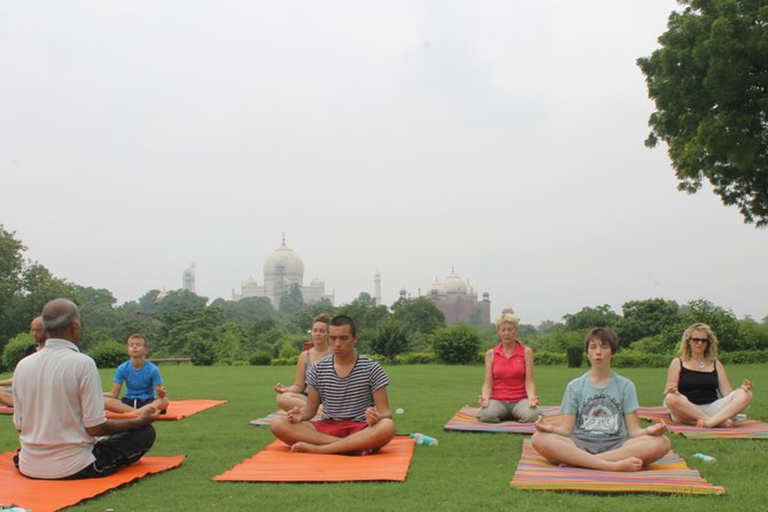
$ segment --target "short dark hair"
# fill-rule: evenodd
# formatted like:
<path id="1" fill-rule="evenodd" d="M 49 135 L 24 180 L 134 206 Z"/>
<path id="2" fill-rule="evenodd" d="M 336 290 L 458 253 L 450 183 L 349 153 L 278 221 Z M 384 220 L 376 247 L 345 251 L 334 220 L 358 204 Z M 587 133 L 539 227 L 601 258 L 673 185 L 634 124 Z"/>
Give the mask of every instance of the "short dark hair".
<path id="1" fill-rule="evenodd" d="M 606 343 L 610 346 L 612 354 L 616 354 L 618 350 L 618 339 L 616 334 L 608 327 L 599 327 L 591 330 L 586 336 L 584 348 L 585 352 L 588 352 L 589 344 L 592 339 L 596 339 L 602 343 Z"/>
<path id="2" fill-rule="evenodd" d="M 353 336 L 357 336 L 356 330 L 356 326 L 354 320 L 350 317 L 346 315 L 335 315 L 330 321 L 330 326 L 337 327 L 348 325 L 350 332 Z"/>

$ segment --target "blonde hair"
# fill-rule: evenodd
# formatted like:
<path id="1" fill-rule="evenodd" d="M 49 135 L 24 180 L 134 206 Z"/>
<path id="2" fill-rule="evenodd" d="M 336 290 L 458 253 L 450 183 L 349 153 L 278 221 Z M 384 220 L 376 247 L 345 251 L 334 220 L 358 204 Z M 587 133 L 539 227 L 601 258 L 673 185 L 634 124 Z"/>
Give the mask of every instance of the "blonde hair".
<path id="1" fill-rule="evenodd" d="M 142 334 L 138 333 L 134 333 L 128 337 L 128 342 L 133 339 L 134 340 L 141 340 L 143 343 L 145 348 L 148 348 L 148 341 L 146 337 Z"/>
<path id="2" fill-rule="evenodd" d="M 329 325 L 330 321 L 330 316 L 326 313 L 320 313 L 313 318 L 313 324 L 319 322 Z"/>
<path id="3" fill-rule="evenodd" d="M 519 330 L 519 319 L 513 314 L 507 313 L 503 314 L 496 319 L 496 328 L 498 329 L 501 325 L 506 323 L 510 324 L 514 327 L 516 331 Z"/>
<path id="4" fill-rule="evenodd" d="M 692 352 L 690 346 L 690 341 L 695 331 L 703 332 L 707 336 L 708 342 L 704 354 L 706 361 L 712 361 L 717 358 L 719 346 L 719 342 L 716 335 L 708 325 L 703 323 L 695 323 L 684 331 L 679 349 L 678 356 L 684 359 L 690 359 L 692 356 Z"/>

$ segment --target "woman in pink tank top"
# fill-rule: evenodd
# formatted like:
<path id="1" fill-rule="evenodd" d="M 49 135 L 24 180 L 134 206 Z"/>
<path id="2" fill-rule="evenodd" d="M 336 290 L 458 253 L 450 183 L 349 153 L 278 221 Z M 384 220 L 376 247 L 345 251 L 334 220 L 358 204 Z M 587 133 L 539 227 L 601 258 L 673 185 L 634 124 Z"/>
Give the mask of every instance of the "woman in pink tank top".
<path id="1" fill-rule="evenodd" d="M 501 339 L 499 345 L 487 351 L 485 359 L 485 376 L 479 400 L 480 410 L 478 417 L 482 422 L 496 423 L 508 420 L 512 420 L 524 423 L 534 423 L 540 414 L 538 407 L 539 400 L 536 394 L 533 372 L 533 352 L 531 348 L 524 345 L 515 337 L 519 327 L 519 321 L 515 315 L 505 314 L 496 320 L 497 332 Z"/>

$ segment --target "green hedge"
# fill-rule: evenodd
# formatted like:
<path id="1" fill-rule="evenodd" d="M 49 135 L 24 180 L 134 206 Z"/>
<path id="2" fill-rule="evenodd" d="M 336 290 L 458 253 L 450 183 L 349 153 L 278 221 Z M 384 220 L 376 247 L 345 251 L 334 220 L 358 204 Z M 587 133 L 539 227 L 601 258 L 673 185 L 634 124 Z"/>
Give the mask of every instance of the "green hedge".
<path id="1" fill-rule="evenodd" d="M 566 356 L 564 353 L 554 352 L 549 352 L 544 351 L 540 352 L 536 352 L 534 355 L 534 360 L 536 365 L 550 366 L 565 365 L 566 363 Z"/>
<path id="2" fill-rule="evenodd" d="M 93 358 L 98 368 L 116 368 L 121 364 L 129 359 L 126 345 L 112 340 L 100 342 L 88 351 L 88 355 Z"/>
<path id="3" fill-rule="evenodd" d="M 267 351 L 257 351 L 250 357 L 249 361 L 250 365 L 263 366 L 267 366 L 271 364 L 272 358 L 271 354 Z"/>
<path id="4" fill-rule="evenodd" d="M 272 359 L 270 364 L 274 366 L 295 366 L 297 363 L 299 355 L 296 355 L 288 357 L 281 357 Z"/>
<path id="5" fill-rule="evenodd" d="M 725 364 L 742 364 L 763 363 L 768 362 L 768 350 L 755 350 L 753 351 L 740 351 L 728 352 L 719 354 L 718 359 L 722 361 Z"/>
<path id="6" fill-rule="evenodd" d="M 618 368 L 641 367 L 647 367 L 658 368 L 667 367 L 673 357 L 667 354 L 649 353 L 642 353 L 631 350 L 624 350 L 613 356 L 611 365 Z"/>

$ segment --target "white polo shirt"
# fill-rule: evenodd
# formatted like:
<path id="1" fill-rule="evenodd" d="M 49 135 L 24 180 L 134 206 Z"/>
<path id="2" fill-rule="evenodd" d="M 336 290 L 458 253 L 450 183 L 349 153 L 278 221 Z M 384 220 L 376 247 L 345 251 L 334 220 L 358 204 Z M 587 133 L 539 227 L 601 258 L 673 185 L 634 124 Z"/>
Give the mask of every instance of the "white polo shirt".
<path id="1" fill-rule="evenodd" d="M 19 362 L 13 375 L 14 423 L 20 434 L 21 448 L 19 466 L 22 473 L 30 477 L 45 479 L 56 479 L 74 474 L 93 462 L 92 448 L 97 440 L 87 433 L 86 428 L 100 425 L 106 421 L 100 376 L 92 358 L 81 353 L 74 343 L 61 339 L 49 339 L 43 349 Z"/>

